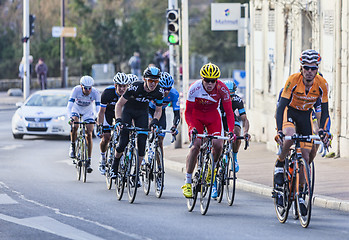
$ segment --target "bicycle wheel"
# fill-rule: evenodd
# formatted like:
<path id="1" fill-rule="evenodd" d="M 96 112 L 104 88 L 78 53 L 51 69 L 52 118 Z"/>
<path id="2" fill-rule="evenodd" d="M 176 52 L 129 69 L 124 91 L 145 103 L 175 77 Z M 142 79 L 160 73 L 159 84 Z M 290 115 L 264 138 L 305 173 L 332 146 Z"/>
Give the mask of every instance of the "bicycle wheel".
<path id="1" fill-rule="evenodd" d="M 77 172 L 77 179 L 79 182 L 81 178 L 82 166 L 81 149 L 82 147 L 81 142 L 79 139 L 77 142 L 77 146 L 75 151 L 77 152 L 75 153 L 76 159 L 76 165 L 75 165 Z"/>
<path id="2" fill-rule="evenodd" d="M 143 189 L 144 193 L 147 195 L 149 194 L 150 190 L 152 175 L 152 168 L 153 163 L 149 164 L 149 160 L 145 160 L 146 162 L 147 163 L 143 166 L 142 167 L 140 173 L 141 171 L 141 177 L 140 177 L 142 181 Z M 150 155 L 149 151 L 147 149 L 146 154 L 144 157 L 144 159 L 149 159 L 149 155 Z"/>
<path id="3" fill-rule="evenodd" d="M 82 142 L 82 150 L 81 148 L 82 152 L 81 154 L 82 158 L 82 170 L 83 182 L 85 183 L 87 179 L 87 155 L 88 157 L 87 150 L 87 144 L 85 139 L 83 139 Z"/>
<path id="4" fill-rule="evenodd" d="M 153 167 L 154 183 L 155 193 L 156 197 L 160 198 L 162 195 L 164 187 L 164 167 L 163 156 L 160 148 L 158 147 L 155 152 L 155 159 L 152 161 L 154 162 Z"/>
<path id="5" fill-rule="evenodd" d="M 225 161 L 222 157 L 221 160 L 219 162 L 219 167 L 217 171 L 218 172 L 216 177 L 217 185 L 217 202 L 220 204 L 223 198 L 224 191 L 225 171 L 225 167 L 226 169 L 224 162 Z"/>
<path id="6" fill-rule="evenodd" d="M 214 169 L 215 171 L 213 157 L 212 153 L 204 155 L 204 162 L 202 176 L 202 180 L 200 188 L 200 206 L 201 214 L 204 215 L 206 214 L 210 203 L 211 196 L 214 178 Z"/>
<path id="7" fill-rule="evenodd" d="M 187 207 L 189 212 L 190 212 L 194 209 L 196 202 L 198 193 L 200 190 L 201 174 L 201 170 L 202 154 L 204 154 L 200 151 L 197 162 L 198 162 L 199 166 L 196 171 L 193 178 L 192 179 L 192 198 L 187 198 Z"/>
<path id="8" fill-rule="evenodd" d="M 110 172 L 112 164 L 112 160 L 113 160 L 115 155 L 111 153 L 114 148 L 113 149 L 112 143 L 109 143 L 109 145 L 106 152 L 105 156 L 107 161 L 105 167 L 105 173 L 107 189 L 110 190 L 112 187 L 112 182 L 113 182 L 111 178 Z"/>
<path id="9" fill-rule="evenodd" d="M 312 192 L 314 195 L 314 190 L 315 174 L 315 170 L 314 161 L 312 161 L 312 162 L 309 166 L 310 170 L 309 168 L 310 172 L 311 178 L 311 186 Z"/>
<path id="10" fill-rule="evenodd" d="M 231 156 L 231 154 L 227 154 L 226 157 L 226 162 L 227 160 L 226 167 L 226 178 L 225 182 L 226 186 L 226 191 L 227 201 L 230 207 L 233 204 L 235 196 L 236 178 L 235 166 L 235 162 Z"/>
<path id="11" fill-rule="evenodd" d="M 121 200 L 124 192 L 125 182 L 125 174 L 126 164 L 124 160 L 124 156 L 123 155 L 119 162 L 118 169 L 118 171 L 116 175 L 115 183 L 116 187 L 116 191 L 117 199 L 120 200 Z"/>
<path id="12" fill-rule="evenodd" d="M 130 150 L 132 152 L 127 152 L 129 159 L 128 173 L 127 180 L 128 194 L 130 204 L 131 203 L 133 203 L 135 199 L 137 191 L 139 174 L 139 167 L 138 152 L 136 148 L 134 148 Z"/>
<path id="13" fill-rule="evenodd" d="M 302 226 L 302 227 L 306 228 L 309 225 L 311 217 L 312 201 L 312 186 L 310 174 L 310 171 L 308 163 L 302 158 L 300 158 L 299 161 L 299 170 L 301 170 L 297 172 L 297 182 L 301 181 L 300 180 L 301 174 L 303 173 L 304 178 L 304 182 L 303 186 L 295 186 L 298 187 L 298 195 L 296 195 L 297 208 L 300 222 Z"/>

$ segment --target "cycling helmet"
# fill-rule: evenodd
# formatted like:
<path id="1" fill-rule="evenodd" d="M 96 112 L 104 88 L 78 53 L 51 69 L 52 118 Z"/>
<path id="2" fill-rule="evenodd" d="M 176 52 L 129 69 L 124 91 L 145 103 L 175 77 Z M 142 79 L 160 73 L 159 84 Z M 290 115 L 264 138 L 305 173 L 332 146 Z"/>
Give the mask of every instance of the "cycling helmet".
<path id="1" fill-rule="evenodd" d="M 160 87 L 167 88 L 171 88 L 174 83 L 173 77 L 170 74 L 166 72 L 162 72 L 161 74 L 160 81 L 159 83 Z"/>
<path id="2" fill-rule="evenodd" d="M 83 87 L 84 86 L 88 87 L 92 87 L 94 83 L 94 79 L 91 77 L 86 75 L 82 77 L 81 76 L 80 83 Z"/>
<path id="3" fill-rule="evenodd" d="M 129 83 L 131 84 L 136 81 L 138 81 L 138 79 L 137 75 L 133 74 L 127 74 L 128 80 L 129 78 Z"/>
<path id="4" fill-rule="evenodd" d="M 115 84 L 119 84 L 124 85 L 129 84 L 129 80 L 126 74 L 121 72 L 119 72 L 114 76 L 113 80 Z"/>
<path id="5" fill-rule="evenodd" d="M 299 60 L 300 60 L 301 65 L 309 64 L 314 63 L 316 63 L 318 65 L 321 61 L 322 58 L 321 58 L 320 54 L 316 51 L 311 49 L 307 49 L 302 52 Z"/>
<path id="6" fill-rule="evenodd" d="M 220 71 L 219 67 L 214 64 L 210 63 L 206 63 L 208 64 L 203 65 L 200 71 L 200 73 L 201 77 L 206 78 L 208 78 L 215 79 L 220 77 Z"/>
<path id="7" fill-rule="evenodd" d="M 223 82 L 225 83 L 226 87 L 227 86 L 230 92 L 231 93 L 235 93 L 235 92 L 237 88 L 237 86 L 234 81 L 228 80 Z"/>
<path id="8" fill-rule="evenodd" d="M 159 79 L 161 73 L 159 68 L 151 66 L 151 67 L 146 68 L 144 71 L 143 76 L 144 78 Z"/>

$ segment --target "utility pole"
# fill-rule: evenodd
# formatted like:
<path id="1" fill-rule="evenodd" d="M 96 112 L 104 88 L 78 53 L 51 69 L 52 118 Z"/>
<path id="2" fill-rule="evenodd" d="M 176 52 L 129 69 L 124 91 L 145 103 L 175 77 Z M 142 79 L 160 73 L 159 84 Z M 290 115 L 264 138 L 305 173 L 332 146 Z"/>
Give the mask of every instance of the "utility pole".
<path id="1" fill-rule="evenodd" d="M 65 70 L 65 39 L 62 35 L 60 38 L 61 53 L 60 51 L 60 55 L 61 61 L 60 67 L 61 73 L 61 86 L 62 88 L 66 88 L 67 86 L 67 82 Z M 65 0 L 61 0 L 61 27 L 64 28 L 65 24 Z"/>
<path id="2" fill-rule="evenodd" d="M 30 37 L 29 28 L 29 0 L 23 0 L 23 36 L 22 40 L 23 44 L 23 65 L 24 69 L 23 86 L 23 96 L 25 101 L 29 96 L 30 92 L 30 65 L 29 61 L 30 47 L 30 40 L 29 35 Z"/>

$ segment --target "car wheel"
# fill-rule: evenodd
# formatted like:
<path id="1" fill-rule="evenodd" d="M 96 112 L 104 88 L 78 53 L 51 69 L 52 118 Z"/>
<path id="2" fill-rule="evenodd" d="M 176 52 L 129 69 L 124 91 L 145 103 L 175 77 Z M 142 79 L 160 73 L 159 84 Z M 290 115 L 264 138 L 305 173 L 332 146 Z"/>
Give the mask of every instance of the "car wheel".
<path id="1" fill-rule="evenodd" d="M 21 134 L 13 134 L 14 139 L 23 139 L 23 136 L 25 135 Z"/>

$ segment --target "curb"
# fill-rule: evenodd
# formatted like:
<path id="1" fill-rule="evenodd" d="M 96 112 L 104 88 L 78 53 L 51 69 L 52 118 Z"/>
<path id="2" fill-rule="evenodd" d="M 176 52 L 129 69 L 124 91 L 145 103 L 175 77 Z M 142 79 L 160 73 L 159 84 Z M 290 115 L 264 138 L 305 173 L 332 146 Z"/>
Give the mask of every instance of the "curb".
<path id="1" fill-rule="evenodd" d="M 349 212 L 349 201 L 341 200 L 342 199 L 333 198 L 321 195 L 314 194 L 313 203 L 315 206 L 325 208 L 341 211 Z M 241 179 L 237 179 L 237 183 L 236 187 L 241 190 L 258 194 L 271 198 L 272 187 L 267 186 L 262 184 L 256 183 Z M 169 169 L 183 173 L 185 173 L 185 165 L 165 158 L 164 160 L 165 164 L 165 168 L 169 168 Z"/>

